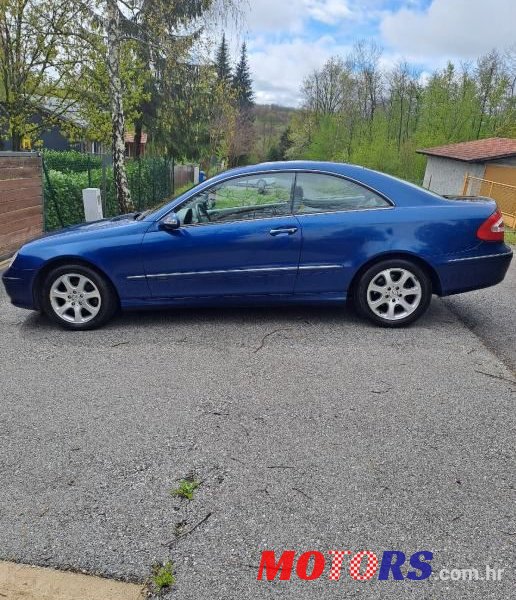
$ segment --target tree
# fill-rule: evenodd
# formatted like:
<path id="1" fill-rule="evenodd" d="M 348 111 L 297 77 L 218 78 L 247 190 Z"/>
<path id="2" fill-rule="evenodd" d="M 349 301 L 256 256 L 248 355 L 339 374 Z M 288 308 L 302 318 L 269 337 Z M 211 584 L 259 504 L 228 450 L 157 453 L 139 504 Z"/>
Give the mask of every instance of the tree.
<path id="1" fill-rule="evenodd" d="M 254 95 L 251 75 L 248 63 L 246 42 L 244 42 L 242 46 L 240 59 L 236 67 L 233 79 L 233 83 L 236 93 L 236 98 L 238 106 L 241 112 L 248 112 L 254 106 Z"/>
<path id="2" fill-rule="evenodd" d="M 496 128 L 498 106 L 502 103 L 505 92 L 512 82 L 508 78 L 504 68 L 503 60 L 498 51 L 494 50 L 478 59 L 476 72 L 478 85 L 480 108 L 476 133 L 477 139 L 481 137 L 484 129 L 490 130 L 493 122 Z"/>
<path id="3" fill-rule="evenodd" d="M 115 186 L 120 210 L 125 213 L 134 209 L 129 187 L 125 165 L 125 118 L 120 70 L 120 62 L 121 44 L 123 37 L 122 23 L 124 18 L 116 0 L 106 0 L 106 18 L 105 22 L 107 55 L 107 64 L 109 79 L 111 102 L 112 142 L 113 169 L 115 181 Z"/>
<path id="4" fill-rule="evenodd" d="M 105 39 L 106 54 L 105 59 L 109 76 L 109 85 L 111 104 L 113 166 L 118 203 L 122 212 L 128 212 L 134 209 L 128 185 L 125 164 L 125 117 L 123 91 L 121 77 L 121 55 L 125 42 L 134 41 L 140 57 L 148 57 L 148 68 L 155 68 L 160 61 L 174 54 L 177 40 L 199 36 L 203 29 L 200 19 L 211 10 L 215 11 L 213 16 L 223 15 L 235 8 L 234 0 L 132 0 L 128 3 L 124 0 L 70 0 L 77 3 L 89 5 L 90 29 L 99 30 Z M 155 60 L 151 65 L 151 54 L 154 54 Z"/>
<path id="5" fill-rule="evenodd" d="M 78 100 L 76 107 L 76 114 L 85 125 L 81 130 L 80 134 L 90 140 L 101 142 L 109 146 L 112 139 L 112 118 L 110 85 L 108 69 L 105 61 L 106 51 L 104 39 L 99 38 L 90 46 L 85 46 L 83 51 L 84 61 L 80 69 L 80 75 L 75 94 Z M 132 123 L 141 118 L 141 105 L 152 100 L 148 89 L 150 74 L 144 63 L 140 59 L 136 42 L 132 41 L 126 41 L 121 45 L 120 62 L 120 76 L 123 99 L 124 118 L 127 123 Z M 74 139 L 73 135 L 67 134 L 70 139 Z"/>
<path id="6" fill-rule="evenodd" d="M 281 135 L 278 146 L 279 155 L 281 160 L 287 160 L 287 153 L 292 146 L 293 142 L 291 138 L 291 128 L 290 126 L 285 129 Z"/>
<path id="7" fill-rule="evenodd" d="M 358 85 L 358 93 L 363 115 L 371 124 L 382 93 L 382 73 L 379 66 L 379 62 L 382 54 L 382 49 L 373 41 L 359 40 L 354 46 L 349 61 L 355 74 Z"/>
<path id="8" fill-rule="evenodd" d="M 344 92 L 343 80 L 347 75 L 343 60 L 337 57 L 332 57 L 326 63 L 321 70 L 315 70 L 305 79 L 302 90 L 305 108 L 317 114 L 322 115 L 335 114 L 342 109 L 343 103 L 345 101 Z"/>
<path id="9" fill-rule="evenodd" d="M 450 62 L 445 68 L 435 72 L 422 81 L 420 73 L 402 60 L 390 73 L 380 68 L 381 49 L 374 44 L 359 42 L 347 57 L 332 59 L 308 77 L 301 90 L 304 97 L 303 109 L 292 118 L 290 139 L 293 145 L 286 151 L 288 158 L 347 161 L 382 170 L 416 182 L 421 182 L 426 160 L 415 152 L 417 148 L 467 140 L 494 135 L 514 135 L 515 128 L 516 50 L 508 50 L 505 55 L 494 51 L 479 59 L 474 69 L 467 63 L 458 67 Z M 272 154 L 279 157 L 279 149 L 275 148 Z"/>
<path id="10" fill-rule="evenodd" d="M 391 139 L 395 139 L 398 151 L 399 153 L 403 141 L 406 141 L 415 128 L 418 115 L 418 101 L 420 89 L 418 82 L 419 73 L 411 69 L 407 62 L 399 62 L 392 72 L 387 76 L 388 82 L 389 107 L 388 114 L 388 135 Z"/>
<path id="11" fill-rule="evenodd" d="M 229 51 L 225 35 L 224 33 L 222 37 L 221 43 L 217 51 L 215 61 L 217 77 L 222 82 L 229 85 L 232 81 L 232 77 L 229 54 Z"/>
<path id="12" fill-rule="evenodd" d="M 254 104 L 254 96 L 250 71 L 247 56 L 247 47 L 244 41 L 241 50 L 241 55 L 236 67 L 232 83 L 236 105 L 237 114 L 235 132 L 230 149 L 230 165 L 235 166 L 246 163 L 251 150 L 254 144 L 255 133 L 253 124 L 254 118 L 252 111 Z"/>
<path id="13" fill-rule="evenodd" d="M 82 60 L 79 47 L 75 42 L 75 35 L 83 18 L 82 7 L 69 7 L 66 2 L 58 3 L 51 0 L 0 0 L 0 135 L 3 131 L 10 137 L 13 150 L 20 151 L 23 137 L 35 141 L 43 130 L 57 123 L 72 109 L 76 102 L 74 92 L 78 77 L 78 68 Z"/>

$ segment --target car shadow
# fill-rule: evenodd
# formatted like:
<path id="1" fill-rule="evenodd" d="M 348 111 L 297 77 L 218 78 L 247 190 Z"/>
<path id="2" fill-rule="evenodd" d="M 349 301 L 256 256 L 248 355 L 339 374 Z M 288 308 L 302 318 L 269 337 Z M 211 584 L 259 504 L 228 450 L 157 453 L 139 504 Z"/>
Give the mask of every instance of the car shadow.
<path id="1" fill-rule="evenodd" d="M 179 324 L 186 325 L 196 325 L 200 323 L 221 324 L 240 324 L 244 323 L 267 324 L 273 321 L 293 324 L 300 321 L 313 321 L 313 324 L 340 321 L 369 324 L 358 317 L 353 308 L 339 305 L 312 305 L 308 306 L 241 307 L 184 307 L 121 311 L 109 322 L 104 326 L 96 331 L 105 331 L 144 326 L 148 327 Z M 21 324 L 23 328 L 59 329 L 66 333 L 43 314 L 33 311 L 26 320 Z"/>
<path id="2" fill-rule="evenodd" d="M 335 326 L 347 330 L 354 337 L 360 331 L 383 331 L 388 335 L 400 330 L 383 329 L 357 315 L 352 305 L 326 305 L 308 305 L 256 307 L 220 307 L 202 308 L 196 307 L 126 311 L 121 312 L 102 328 L 90 331 L 78 332 L 62 329 L 44 315 L 34 312 L 19 324 L 23 336 L 35 342 L 39 339 L 51 340 L 58 343 L 94 345 L 101 340 L 116 345 L 118 339 L 146 342 L 154 341 L 157 345 L 170 340 L 196 337 L 200 343 L 205 334 L 205 344 L 211 340 L 228 341 L 231 337 L 234 341 L 246 336 L 269 332 L 277 329 L 292 331 L 307 329 L 321 334 L 330 333 Z M 442 303 L 434 300 L 425 316 L 408 329 L 412 330 L 446 324 Z"/>

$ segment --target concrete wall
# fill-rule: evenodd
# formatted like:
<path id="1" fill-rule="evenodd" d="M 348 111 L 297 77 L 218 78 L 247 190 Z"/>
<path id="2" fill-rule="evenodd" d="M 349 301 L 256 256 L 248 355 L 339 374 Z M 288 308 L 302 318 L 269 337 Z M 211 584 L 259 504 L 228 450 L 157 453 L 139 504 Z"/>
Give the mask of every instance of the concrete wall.
<path id="1" fill-rule="evenodd" d="M 466 174 L 476 177 L 483 178 L 485 171 L 485 163 L 468 163 L 447 158 L 428 156 L 427 165 L 423 186 L 439 194 L 448 195 L 461 194 L 463 189 L 464 179 Z"/>
<path id="2" fill-rule="evenodd" d="M 42 170 L 41 157 L 35 154 L 27 153 L 0 152 L 0 260 L 9 256 L 27 241 L 41 234 L 43 229 L 42 178 Z"/>

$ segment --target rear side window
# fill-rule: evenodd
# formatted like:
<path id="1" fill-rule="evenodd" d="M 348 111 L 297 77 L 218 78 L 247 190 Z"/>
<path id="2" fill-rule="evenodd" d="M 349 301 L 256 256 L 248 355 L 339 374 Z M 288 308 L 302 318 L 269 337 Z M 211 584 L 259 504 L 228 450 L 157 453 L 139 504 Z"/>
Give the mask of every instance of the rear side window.
<path id="1" fill-rule="evenodd" d="M 299 214 L 309 214 L 342 211 L 383 208 L 392 206 L 385 199 L 369 189 L 348 180 L 334 176 L 314 173 L 298 173 L 294 193 L 294 213 Z"/>

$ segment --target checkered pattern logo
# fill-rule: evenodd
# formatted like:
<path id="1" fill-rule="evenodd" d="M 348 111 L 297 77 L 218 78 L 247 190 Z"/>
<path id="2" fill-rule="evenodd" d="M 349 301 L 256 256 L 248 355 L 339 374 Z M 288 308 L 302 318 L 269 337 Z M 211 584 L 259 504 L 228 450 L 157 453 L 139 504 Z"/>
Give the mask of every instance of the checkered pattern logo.
<path id="1" fill-rule="evenodd" d="M 330 572 L 329 579 L 334 581 L 338 581 L 340 577 L 342 565 L 343 560 L 346 555 L 350 555 L 352 551 L 346 550 L 344 551 L 330 550 L 329 553 L 333 557 Z"/>
<path id="2" fill-rule="evenodd" d="M 373 552 L 365 550 L 354 555 L 350 562 L 349 571 L 352 578 L 358 581 L 365 581 L 371 579 L 375 574 L 378 568 L 378 558 Z M 360 571 L 362 561 L 365 556 L 367 556 L 367 567 L 363 575 Z"/>

